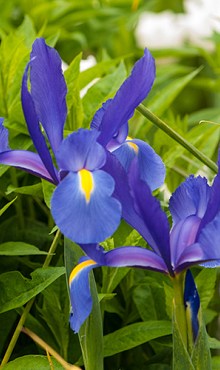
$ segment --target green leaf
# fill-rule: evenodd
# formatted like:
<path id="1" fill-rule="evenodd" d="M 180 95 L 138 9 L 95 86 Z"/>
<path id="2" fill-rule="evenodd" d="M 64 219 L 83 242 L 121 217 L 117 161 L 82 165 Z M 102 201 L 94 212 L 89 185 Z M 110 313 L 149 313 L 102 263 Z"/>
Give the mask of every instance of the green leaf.
<path id="1" fill-rule="evenodd" d="M 210 352 L 208 339 L 206 329 L 203 320 L 202 315 L 202 311 L 200 308 L 199 313 L 199 321 L 200 325 L 199 332 L 197 337 L 196 342 L 193 348 L 191 358 L 192 356 L 192 360 L 195 370 L 199 370 L 203 369 L 210 370 L 212 369 L 211 358 L 211 354 Z"/>
<path id="2" fill-rule="evenodd" d="M 199 295 L 202 309 L 203 310 L 207 307 L 213 296 L 215 288 L 215 284 L 217 276 L 217 269 L 215 268 L 205 268 L 196 276 L 195 281 Z"/>
<path id="3" fill-rule="evenodd" d="M 172 333 L 172 327 L 171 322 L 167 321 L 148 321 L 146 322 L 142 322 L 129 325 L 112 333 L 105 336 L 104 339 L 104 357 L 112 356 L 113 355 L 135 347 L 156 338 L 163 336 L 168 335 Z"/>
<path id="4" fill-rule="evenodd" d="M 119 89 L 126 77 L 126 70 L 125 66 L 123 62 L 121 62 L 118 68 L 111 74 L 103 78 L 97 82 L 91 87 L 89 89 L 85 95 L 82 100 L 85 117 L 84 124 L 85 128 L 89 124 L 98 108 L 100 107 L 103 102 L 113 95 L 115 91 Z"/>
<path id="5" fill-rule="evenodd" d="M 7 203 L 0 211 L 0 217 L 10 206 L 17 198 L 16 196 L 12 201 Z"/>
<path id="6" fill-rule="evenodd" d="M 13 193 L 11 192 L 16 192 L 16 193 L 29 195 L 36 196 L 40 198 L 43 198 L 42 185 L 43 184 L 39 183 L 34 185 L 21 187 L 18 188 L 12 185 L 9 185 L 6 192 L 7 195 Z"/>
<path id="7" fill-rule="evenodd" d="M 33 355 L 28 355 L 26 356 L 20 357 L 10 362 L 4 366 L 5 370 L 34 370 L 51 370 L 51 367 L 48 359 L 47 356 Z M 51 358 L 54 370 L 65 370 L 65 369 L 57 360 L 52 357 Z"/>
<path id="8" fill-rule="evenodd" d="M 51 47 L 55 47 L 56 44 L 59 38 L 60 34 L 61 33 L 57 32 L 53 35 L 52 35 L 46 39 L 46 44 Z"/>
<path id="9" fill-rule="evenodd" d="M 214 356 L 212 359 L 212 370 L 219 370 L 220 366 L 220 356 Z"/>
<path id="10" fill-rule="evenodd" d="M 8 272 L 0 275 L 0 285 L 1 289 L 0 304 L 0 313 L 19 307 L 23 305 L 33 297 L 37 295 L 59 277 L 65 273 L 65 267 L 48 267 L 46 268 L 40 268 L 35 270 L 31 275 L 32 279 L 31 280 L 23 277 L 18 271 Z"/>
<path id="11" fill-rule="evenodd" d="M 42 183 L 44 199 L 46 204 L 49 209 L 51 208 L 51 198 L 54 191 L 56 187 L 55 185 L 43 179 L 41 179 Z"/>
<path id="12" fill-rule="evenodd" d="M 69 299 L 66 286 L 66 276 L 62 276 L 55 281 L 48 287 L 42 292 L 43 296 L 43 303 L 42 308 L 38 306 L 38 311 L 39 311 L 43 319 L 49 327 L 55 338 L 57 342 L 63 358 L 67 361 L 67 355 L 69 339 L 69 314 L 70 310 Z M 53 324 L 56 323 L 56 325 Z"/>
<path id="13" fill-rule="evenodd" d="M 20 242 L 7 242 L 0 245 L 0 255 L 16 256 L 17 255 L 47 255 L 48 253 L 44 251 L 39 250 L 38 248 L 32 245 L 26 243 Z"/>
<path id="14" fill-rule="evenodd" d="M 82 53 L 78 54 L 64 73 L 67 85 L 67 94 L 66 99 L 68 111 L 67 121 L 65 127 L 69 130 L 73 131 L 77 129 L 82 126 L 83 119 L 84 115 L 83 112 L 82 101 L 80 97 L 79 82 L 78 84 L 80 72 L 80 64 Z"/>
<path id="15" fill-rule="evenodd" d="M 208 339 L 209 347 L 213 349 L 220 349 L 220 341 L 215 338 L 213 338 L 209 336 L 208 335 Z"/>
<path id="16" fill-rule="evenodd" d="M 24 20 L 20 27 L 17 29 L 16 34 L 18 37 L 23 39 L 26 47 L 30 50 L 31 50 L 32 45 L 36 37 L 36 32 L 32 21 L 27 14 L 26 16 L 25 14 Z"/>
<path id="17" fill-rule="evenodd" d="M 124 59 L 129 56 L 124 56 L 126 57 L 121 57 L 106 61 L 98 63 L 94 66 L 80 73 L 79 80 L 79 87 L 81 91 L 84 87 L 85 87 L 92 81 L 96 78 L 100 77 L 104 74 L 108 72 L 109 69 L 117 64 L 123 59 Z"/>

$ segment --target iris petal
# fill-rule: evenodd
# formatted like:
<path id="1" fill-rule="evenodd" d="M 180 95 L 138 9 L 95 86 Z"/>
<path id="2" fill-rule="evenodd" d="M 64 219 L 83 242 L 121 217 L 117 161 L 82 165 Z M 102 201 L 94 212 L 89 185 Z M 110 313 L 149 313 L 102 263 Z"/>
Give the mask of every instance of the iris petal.
<path id="1" fill-rule="evenodd" d="M 159 187 L 163 184 L 165 177 L 165 167 L 161 159 L 155 152 L 151 146 L 146 143 L 142 141 L 137 139 L 128 140 L 117 149 L 113 153 L 118 159 L 128 172 L 130 164 L 134 157 L 137 156 L 141 179 L 146 182 L 152 191 Z M 132 145 L 136 146 L 137 150 L 132 146 Z"/>
<path id="2" fill-rule="evenodd" d="M 30 72 L 31 94 L 37 115 L 45 131 L 54 153 L 55 154 L 63 139 L 63 129 L 66 118 L 67 110 L 65 96 L 66 98 L 67 89 L 61 66 L 62 61 L 57 51 L 53 48 L 47 46 L 43 38 L 39 38 L 35 40 L 32 48 L 31 57 L 31 68 Z"/>
<path id="3" fill-rule="evenodd" d="M 79 264 L 75 267 L 70 276 L 69 284 L 70 288 L 71 308 L 70 318 L 69 319 L 71 328 L 77 333 L 85 320 L 89 315 L 91 311 L 93 302 L 91 296 L 89 282 L 89 273 L 91 269 L 98 266 L 95 262 L 86 257 L 80 259 Z"/>
<path id="4" fill-rule="evenodd" d="M 11 150 L 0 153 L 0 163 L 11 166 L 19 168 L 40 177 L 54 184 L 56 184 L 56 183 L 49 173 L 45 167 L 38 154 L 29 151 L 21 150 Z M 58 172 L 57 175 L 58 177 Z"/>
<path id="5" fill-rule="evenodd" d="M 57 172 L 53 164 L 51 156 L 46 144 L 46 142 L 42 133 L 40 130 L 39 122 L 31 95 L 28 90 L 27 83 L 27 75 L 29 67 L 29 62 L 23 76 L 21 94 L 21 98 L 23 110 L 28 129 L 32 140 L 37 151 L 41 159 L 50 175 L 53 179 L 55 184 L 58 184 L 59 180 L 57 176 Z"/>
<path id="6" fill-rule="evenodd" d="M 199 325 L 198 316 L 200 305 L 200 300 L 198 292 L 192 275 L 190 271 L 191 270 L 187 270 L 185 280 L 184 302 L 185 304 L 186 309 L 186 313 L 188 320 L 189 330 L 192 334 L 194 344 L 195 343 L 199 330 Z"/>
<path id="7" fill-rule="evenodd" d="M 191 215 L 196 215 L 201 218 L 203 217 L 206 211 L 207 205 L 209 201 L 211 193 L 211 188 L 207 183 L 207 179 L 199 176 L 196 178 L 192 175 L 184 181 L 176 190 L 172 196 L 170 200 L 170 204 L 169 208 L 173 219 L 173 226 L 179 221 Z"/>
<path id="8" fill-rule="evenodd" d="M 155 77 L 155 65 L 153 57 L 147 49 L 145 49 L 144 55 L 135 65 L 130 75 L 124 82 L 117 92 L 115 96 L 112 100 L 108 106 L 100 124 L 99 129 L 101 133 L 98 139 L 98 141 L 101 145 L 106 146 L 111 139 L 118 131 L 123 124 L 124 124 L 133 116 L 135 108 L 145 99 L 149 92 L 153 84 Z"/>
<path id="9" fill-rule="evenodd" d="M 106 158 L 105 150 L 101 145 L 96 142 L 99 132 L 93 130 L 89 130 L 79 129 L 78 131 L 71 134 L 63 141 L 59 149 L 56 154 L 56 157 L 58 165 L 61 170 L 76 172 L 84 168 L 88 170 L 94 170 L 99 168 L 103 166 L 105 162 Z"/>
<path id="10" fill-rule="evenodd" d="M 0 118 L 0 153 L 6 151 L 10 150 L 9 146 L 8 145 L 8 131 L 3 125 L 4 118 Z"/>
<path id="11" fill-rule="evenodd" d="M 114 181 L 110 175 L 103 171 L 102 170 L 92 171 L 93 187 L 90 193 L 90 198 L 88 203 L 85 194 L 81 186 L 79 174 L 70 172 L 61 182 L 55 190 L 52 197 L 51 208 L 52 214 L 57 225 L 64 235 L 77 243 L 95 243 L 104 241 L 106 238 L 110 237 L 119 225 L 121 217 L 121 205 L 117 200 L 111 197 L 112 193 L 114 190 Z"/>

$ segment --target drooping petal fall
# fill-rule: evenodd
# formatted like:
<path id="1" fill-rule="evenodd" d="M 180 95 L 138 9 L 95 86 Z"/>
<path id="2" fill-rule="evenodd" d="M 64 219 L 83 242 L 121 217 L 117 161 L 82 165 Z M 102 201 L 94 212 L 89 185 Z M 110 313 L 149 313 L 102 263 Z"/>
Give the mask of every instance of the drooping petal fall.
<path id="1" fill-rule="evenodd" d="M 89 315 L 91 311 L 93 302 L 91 296 L 89 282 L 89 273 L 91 269 L 98 266 L 95 262 L 86 257 L 82 257 L 79 262 L 79 263 L 73 270 L 70 276 L 69 281 L 70 292 L 71 304 L 71 310 L 69 319 L 70 323 L 70 327 L 77 333 L 85 320 Z"/>
<path id="2" fill-rule="evenodd" d="M 100 170 L 89 172 L 87 175 L 92 177 L 92 184 L 89 190 L 87 184 L 83 184 L 84 177 L 79 173 L 74 173 L 70 172 L 61 182 L 54 191 L 51 203 L 51 212 L 58 227 L 65 236 L 77 243 L 94 243 L 101 242 L 112 235 L 119 225 L 121 217 L 121 206 L 119 202 L 111 196 L 114 190 L 114 181 L 110 175 L 105 172 Z M 87 182 L 87 178 L 84 180 Z"/>

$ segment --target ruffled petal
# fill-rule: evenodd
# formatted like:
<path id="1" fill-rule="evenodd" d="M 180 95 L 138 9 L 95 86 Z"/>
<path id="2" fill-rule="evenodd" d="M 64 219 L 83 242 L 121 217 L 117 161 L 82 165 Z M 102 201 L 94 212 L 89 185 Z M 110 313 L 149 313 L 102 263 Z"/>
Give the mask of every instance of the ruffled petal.
<path id="1" fill-rule="evenodd" d="M 31 55 L 31 68 L 30 72 L 31 94 L 37 115 L 45 131 L 54 153 L 55 154 L 63 139 L 63 129 L 66 118 L 67 110 L 65 96 L 66 98 L 67 88 L 61 66 L 62 62 L 58 52 L 54 49 L 46 45 L 44 38 L 37 38 L 33 44 Z"/>
<path id="2" fill-rule="evenodd" d="M 56 154 L 56 157 L 58 165 L 61 170 L 68 171 L 76 172 L 84 168 L 90 171 L 98 169 L 104 165 L 106 158 L 106 154 L 104 149 L 101 145 L 96 142 L 99 132 L 94 130 L 80 129 L 76 132 L 74 132 L 67 136 L 67 137 L 62 143 L 59 149 Z"/>
<path id="3" fill-rule="evenodd" d="M 114 190 L 114 181 L 110 175 L 103 171 L 99 170 L 90 173 L 92 177 L 91 189 L 83 190 L 83 184 L 80 178 L 80 173 L 74 173 L 70 172 L 61 182 L 55 190 L 52 197 L 51 208 L 51 212 L 58 227 L 65 236 L 77 243 L 96 243 L 101 242 L 112 235 L 119 225 L 121 217 L 121 205 L 117 200 L 111 197 Z"/>
<path id="4" fill-rule="evenodd" d="M 195 343 L 199 330 L 199 324 L 198 315 L 200 307 L 200 300 L 198 292 L 192 275 L 190 271 L 191 270 L 187 270 L 185 280 L 184 300 L 186 311 L 187 320 L 189 328 L 188 331 L 193 334 L 192 335 L 192 341 Z"/>
<path id="5" fill-rule="evenodd" d="M 38 154 L 29 151 L 21 150 L 11 150 L 0 153 L 0 163 L 7 165 L 16 167 L 26 171 L 42 178 L 54 184 L 56 184 L 56 183 L 49 173 L 45 167 Z M 58 177 L 58 172 L 57 175 Z"/>
<path id="6" fill-rule="evenodd" d="M 173 226 L 179 221 L 191 215 L 195 215 L 201 218 L 203 218 L 207 208 L 207 205 L 209 201 L 211 193 L 211 188 L 207 183 L 207 179 L 200 176 L 196 178 L 192 175 L 184 181 L 176 190 L 173 194 L 170 200 L 170 204 L 169 208 L 173 219 Z"/>
<path id="7" fill-rule="evenodd" d="M 202 247 L 204 254 L 204 260 L 216 260 L 216 264 L 219 259 L 220 261 L 220 213 L 218 213 L 214 220 L 207 224 L 202 230 L 200 235 L 198 239 L 198 243 L 200 243 Z"/>
<path id="8" fill-rule="evenodd" d="M 37 116 L 32 98 L 28 90 L 27 83 L 27 75 L 29 67 L 30 61 L 26 68 L 23 76 L 21 94 L 21 98 L 23 110 L 28 129 L 32 140 L 36 149 L 52 179 L 55 184 L 59 184 L 59 180 L 57 176 L 57 172 L 53 164 L 51 156 L 46 144 L 44 137 L 40 129 L 39 120 Z"/>
<path id="9" fill-rule="evenodd" d="M 146 143 L 142 141 L 137 139 L 128 140 L 117 149 L 113 153 L 119 160 L 128 172 L 132 159 L 137 156 L 141 179 L 146 182 L 152 191 L 159 187 L 163 184 L 165 177 L 165 166 L 161 159 L 155 152 L 151 146 Z"/>
<path id="10" fill-rule="evenodd" d="M 220 190 L 219 192 L 220 186 L 220 171 L 218 171 L 218 173 L 213 182 L 213 184 L 211 188 L 211 193 L 209 201 L 207 207 L 206 212 L 202 220 L 200 227 L 198 231 L 197 238 L 196 238 L 198 241 L 201 230 L 208 224 L 208 223 L 214 219 L 216 215 L 220 212 Z M 220 152 L 219 152 L 217 164 L 218 164 L 218 168 L 220 165 Z"/>
<path id="11" fill-rule="evenodd" d="M 174 226 L 174 227 L 171 232 L 170 237 L 171 260 L 171 263 L 175 270 L 175 268 L 178 260 L 181 255 L 185 249 L 195 242 L 195 239 L 201 220 L 199 217 L 195 216 L 190 216 L 180 221 Z"/>
<path id="12" fill-rule="evenodd" d="M 98 266 L 95 262 L 86 257 L 82 257 L 79 262 L 80 262 L 73 270 L 70 276 L 69 281 L 70 292 L 71 306 L 71 310 L 69 319 L 70 323 L 70 326 L 77 334 L 80 328 L 80 327 L 89 315 L 91 313 L 92 307 L 93 302 L 91 296 L 89 282 L 89 273 L 91 269 Z"/>
<path id="13" fill-rule="evenodd" d="M 124 124 L 133 116 L 135 108 L 145 99 L 152 87 L 155 77 L 155 63 L 153 58 L 149 51 L 150 50 L 145 49 L 144 55 L 135 65 L 130 76 L 127 78 L 117 92 L 115 96 L 108 106 L 105 113 L 102 118 L 102 121 L 99 127 L 101 133 L 98 139 L 98 141 L 102 146 L 106 146 L 113 136 L 119 131 L 120 127 Z"/>

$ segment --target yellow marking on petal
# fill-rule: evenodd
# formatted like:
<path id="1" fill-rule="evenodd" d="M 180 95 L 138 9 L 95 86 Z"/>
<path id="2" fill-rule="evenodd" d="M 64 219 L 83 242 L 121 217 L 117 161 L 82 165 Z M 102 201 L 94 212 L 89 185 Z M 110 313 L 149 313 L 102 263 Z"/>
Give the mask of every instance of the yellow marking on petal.
<path id="1" fill-rule="evenodd" d="M 128 142 L 128 143 L 134 150 L 137 156 L 138 152 L 138 147 L 135 143 L 131 142 Z M 126 142 L 128 140 L 132 140 L 132 138 L 128 136 L 127 135 Z"/>
<path id="2" fill-rule="evenodd" d="M 72 271 L 69 278 L 69 285 L 71 285 L 72 278 L 73 280 L 75 277 L 80 271 L 81 270 L 85 267 L 95 264 L 98 264 L 94 261 L 92 260 L 89 260 L 85 261 L 77 265 Z"/>
<path id="3" fill-rule="evenodd" d="M 79 171 L 80 178 L 81 184 L 82 189 L 84 190 L 87 202 L 89 202 L 90 198 L 90 194 L 93 188 L 93 181 L 92 176 L 90 172 L 91 171 L 85 170 L 87 169 L 83 169 Z"/>

